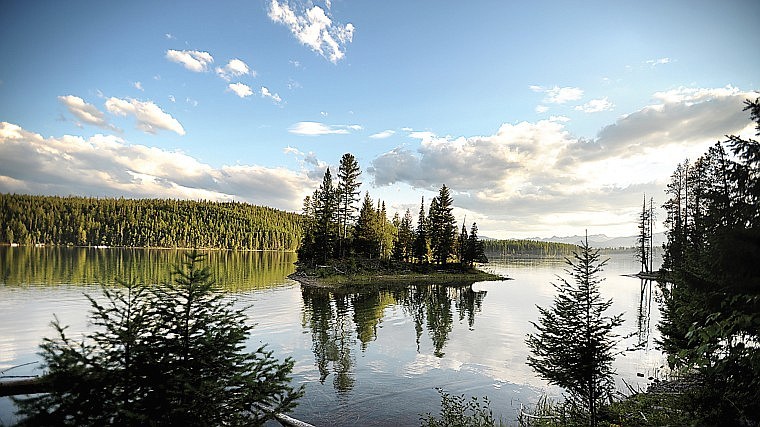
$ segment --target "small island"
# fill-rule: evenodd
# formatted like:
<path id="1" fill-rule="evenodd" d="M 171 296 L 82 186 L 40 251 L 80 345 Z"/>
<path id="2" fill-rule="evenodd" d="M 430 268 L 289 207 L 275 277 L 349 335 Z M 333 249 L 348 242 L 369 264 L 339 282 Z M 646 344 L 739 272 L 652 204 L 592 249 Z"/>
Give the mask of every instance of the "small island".
<path id="1" fill-rule="evenodd" d="M 310 266 L 299 266 L 297 270 L 287 277 L 298 282 L 303 286 L 318 287 L 337 287 L 379 285 L 400 285 L 439 284 L 451 286 L 468 286 L 476 282 L 510 280 L 510 278 L 487 272 L 474 267 L 463 268 L 458 264 L 452 264 L 445 266 L 438 266 L 397 261 L 387 261 L 354 258 L 345 260 L 331 260 L 330 264 Z"/>
<path id="2" fill-rule="evenodd" d="M 303 206 L 303 235 L 299 245 L 297 271 L 288 277 L 304 285 L 324 287 L 363 285 L 421 284 L 470 285 L 478 281 L 505 280 L 504 277 L 477 269 L 476 264 L 488 262 L 483 243 L 479 238 L 477 225 L 474 221 L 468 230 L 464 221 L 459 234 L 453 212 L 453 201 L 449 189 L 443 184 L 426 211 L 424 197 L 421 201 L 416 228 L 409 208 L 402 217 L 397 213 L 389 221 L 384 201 L 374 202 L 367 192 L 359 208 L 360 169 L 354 156 L 347 152 L 340 160 L 337 184 L 333 182 L 331 171 L 327 167 L 321 184 L 312 195 L 305 198 Z"/>

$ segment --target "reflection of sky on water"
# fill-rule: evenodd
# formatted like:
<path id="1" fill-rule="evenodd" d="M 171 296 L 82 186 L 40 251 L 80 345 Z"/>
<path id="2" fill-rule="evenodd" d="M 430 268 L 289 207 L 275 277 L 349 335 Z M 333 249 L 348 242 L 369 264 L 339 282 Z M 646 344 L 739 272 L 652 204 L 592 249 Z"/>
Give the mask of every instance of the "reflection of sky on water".
<path id="1" fill-rule="evenodd" d="M 521 403 L 532 404 L 542 392 L 558 397 L 560 390 L 537 378 L 525 362 L 528 352 L 524 339 L 537 315 L 536 305 L 550 306 L 554 292 L 551 283 L 564 274 L 562 261 L 529 260 L 521 262 L 495 263 L 488 267 L 515 280 L 500 282 L 484 282 L 473 285 L 472 290 L 436 286 L 384 289 L 361 294 L 306 290 L 293 282 L 232 292 L 240 307 L 251 306 L 246 311 L 255 327 L 247 348 L 254 349 L 265 342 L 278 358 L 289 356 L 296 360 L 292 376 L 295 382 L 306 384 L 307 394 L 293 415 L 316 424 L 347 425 L 388 423 L 417 424 L 419 414 L 438 410 L 440 399 L 434 387 L 442 387 L 450 393 L 489 397 L 496 415 L 512 421 Z M 51 336 L 50 322 L 54 312 L 75 334 L 86 330 L 89 306 L 82 293 L 98 294 L 98 287 L 77 285 L 35 286 L 0 286 L 0 369 L 38 359 L 37 348 L 43 336 Z M 615 298 L 612 313 L 625 312 L 625 323 L 620 335 L 634 334 L 621 347 L 634 346 L 641 335 L 647 337 L 646 345 L 652 349 L 660 314 L 653 300 L 648 334 L 636 335 L 640 324 L 637 319 L 642 292 L 639 280 L 620 275 L 635 271 L 638 266 L 631 255 L 614 255 L 604 273 L 606 278 L 601 287 L 603 296 Z M 621 378 L 634 385 L 646 385 L 646 380 L 635 375 L 640 372 L 651 376 L 665 360 L 657 351 L 636 351 L 617 358 L 615 365 Z M 0 413 L 8 424 L 9 402 L 0 398 Z M 17 369 L 16 375 L 36 373 L 32 365 Z M 645 308 L 650 292 L 645 288 Z M 618 388 L 625 389 L 618 379 Z"/>

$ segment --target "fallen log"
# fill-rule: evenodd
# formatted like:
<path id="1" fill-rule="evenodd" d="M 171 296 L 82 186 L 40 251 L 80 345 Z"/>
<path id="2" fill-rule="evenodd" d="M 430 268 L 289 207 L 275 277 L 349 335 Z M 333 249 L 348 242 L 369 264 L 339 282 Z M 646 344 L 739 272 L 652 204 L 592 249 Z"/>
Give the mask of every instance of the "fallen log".
<path id="1" fill-rule="evenodd" d="M 0 397 L 4 397 L 18 395 L 45 393 L 50 393 L 52 385 L 45 376 L 8 381 L 0 381 Z M 285 414 L 279 413 L 272 413 L 272 416 L 282 425 L 288 427 L 315 427 L 310 424 L 291 417 Z M 261 409 L 271 413 L 267 408 L 261 407 Z"/>
<path id="2" fill-rule="evenodd" d="M 50 382 L 44 377 L 33 377 L 19 380 L 7 381 L 0 381 L 0 397 L 5 397 L 15 395 L 45 393 L 50 392 L 51 386 Z"/>

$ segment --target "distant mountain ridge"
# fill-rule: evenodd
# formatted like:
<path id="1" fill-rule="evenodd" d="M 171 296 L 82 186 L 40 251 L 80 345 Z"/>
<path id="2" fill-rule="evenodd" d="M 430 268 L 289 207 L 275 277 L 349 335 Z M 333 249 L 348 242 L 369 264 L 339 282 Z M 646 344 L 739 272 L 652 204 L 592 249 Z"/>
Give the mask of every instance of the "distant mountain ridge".
<path id="1" fill-rule="evenodd" d="M 622 247 L 629 248 L 636 247 L 636 243 L 638 236 L 610 237 L 604 234 L 588 235 L 589 246 L 597 248 L 618 248 Z M 524 239 L 529 240 L 574 244 L 580 244 L 585 238 L 585 236 L 576 235 L 572 236 L 567 236 L 563 237 L 555 236 L 548 238 L 534 237 Z M 664 232 L 654 233 L 654 246 L 660 248 L 667 240 Z"/>

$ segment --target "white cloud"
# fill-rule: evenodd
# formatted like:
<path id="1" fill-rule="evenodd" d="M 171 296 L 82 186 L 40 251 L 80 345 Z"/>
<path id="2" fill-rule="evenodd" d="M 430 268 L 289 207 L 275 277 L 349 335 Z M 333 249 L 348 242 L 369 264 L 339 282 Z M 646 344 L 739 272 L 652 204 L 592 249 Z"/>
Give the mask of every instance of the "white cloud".
<path id="1" fill-rule="evenodd" d="M 179 151 L 170 151 L 142 145 L 131 145 L 122 139 L 114 136 L 96 135 L 88 139 L 70 135 L 54 138 L 46 138 L 10 123 L 0 122 L 0 158 L 14 160 L 0 163 L 0 181 L 6 191 L 41 194 L 76 194 L 107 197 L 152 197 L 227 201 L 232 200 L 243 201 L 290 210 L 299 210 L 304 196 L 313 190 L 315 183 L 303 172 L 296 172 L 281 168 L 270 168 L 253 165 L 238 165 L 215 168 Z M 270 184 L 277 181 L 276 187 Z"/>
<path id="2" fill-rule="evenodd" d="M 167 50 L 166 54 L 166 58 L 173 62 L 181 64 L 187 69 L 194 72 L 204 72 L 208 70 L 208 66 L 213 62 L 213 57 L 208 52 L 200 51 L 189 51 Z"/>
<path id="3" fill-rule="evenodd" d="M 386 130 L 370 135 L 369 137 L 373 139 L 383 139 L 388 138 L 395 134 L 395 130 Z"/>
<path id="4" fill-rule="evenodd" d="M 289 132 L 294 134 L 312 136 L 334 134 L 348 134 L 352 131 L 357 131 L 362 130 L 362 127 L 358 125 L 326 125 L 322 123 L 305 121 L 306 122 L 299 122 L 290 127 Z"/>
<path id="5" fill-rule="evenodd" d="M 541 86 L 532 85 L 528 88 L 535 92 L 545 93 L 546 95 L 543 101 L 544 103 L 555 104 L 563 104 L 567 102 L 582 99 L 584 92 L 582 89 L 575 87 L 561 87 L 555 86 L 551 88 L 545 88 Z"/>
<path id="6" fill-rule="evenodd" d="M 120 131 L 120 130 L 108 122 L 105 117 L 104 113 L 99 110 L 96 106 L 86 103 L 82 98 L 71 95 L 64 96 L 59 96 L 58 99 L 63 105 L 67 107 L 68 111 L 79 120 L 84 123 L 96 126 L 107 130 Z"/>
<path id="7" fill-rule="evenodd" d="M 160 109 L 157 105 L 150 101 L 141 101 L 129 98 L 123 99 L 112 97 L 105 102 L 106 109 L 111 113 L 116 115 L 125 116 L 129 115 L 134 116 L 137 121 L 137 128 L 148 133 L 155 134 L 159 130 L 170 130 L 175 132 L 180 135 L 185 135 L 185 130 L 179 122 L 169 114 Z"/>
<path id="8" fill-rule="evenodd" d="M 238 96 L 242 98 L 253 95 L 252 89 L 248 86 L 242 83 L 233 83 L 228 85 L 228 88 Z"/>
<path id="9" fill-rule="evenodd" d="M 215 70 L 218 75 L 223 79 L 229 82 L 233 77 L 238 77 L 249 74 L 252 76 L 256 75 L 255 71 L 251 70 L 245 62 L 241 60 L 236 58 L 231 60 L 223 67 L 217 67 Z"/>
<path id="10" fill-rule="evenodd" d="M 374 179 L 375 185 L 405 184 L 415 188 L 435 191 L 443 183 L 452 189 L 457 207 L 474 211 L 489 218 L 483 224 L 526 236 L 547 230 L 580 229 L 593 225 L 610 229 L 635 231 L 631 224 L 642 193 L 662 194 L 665 183 L 676 164 L 687 157 L 696 158 L 726 134 L 753 135 L 754 128 L 742 106 L 743 100 L 758 95 L 728 87 L 715 89 L 681 89 L 655 94 L 658 102 L 620 118 L 614 123 L 601 129 L 594 140 L 579 139 L 568 132 L 564 118 L 503 124 L 494 135 L 452 138 L 436 136 L 433 132 L 413 132 L 408 136 L 420 140 L 416 148 L 398 147 L 375 158 L 366 170 Z M 604 223 L 592 224 L 591 218 L 601 218 L 599 212 L 608 212 Z"/>
<path id="11" fill-rule="evenodd" d="M 590 113 L 612 110 L 614 108 L 614 104 L 613 104 L 606 98 L 596 99 L 592 100 L 582 105 L 575 107 L 575 110 Z"/>
<path id="12" fill-rule="evenodd" d="M 542 105 L 537 105 L 535 108 L 535 112 L 541 114 L 547 112 L 549 109 L 549 107 Z"/>
<path id="13" fill-rule="evenodd" d="M 351 22 L 345 25 L 335 24 L 325 10 L 318 6 L 308 6 L 312 4 L 299 4 L 294 8 L 286 1 L 271 0 L 268 15 L 273 22 L 280 23 L 287 26 L 299 41 L 335 64 L 345 56 L 345 48 L 352 40 L 355 29 Z"/>
<path id="14" fill-rule="evenodd" d="M 274 102 L 279 104 L 282 100 L 280 96 L 276 93 L 271 93 L 268 88 L 262 86 L 260 89 L 261 96 L 265 98 L 269 98 L 274 101 Z"/>
<path id="15" fill-rule="evenodd" d="M 672 62 L 671 58 L 666 57 L 662 58 L 648 60 L 644 62 L 649 65 L 653 68 L 657 66 L 658 65 L 662 65 L 667 64 Z"/>

